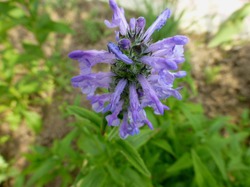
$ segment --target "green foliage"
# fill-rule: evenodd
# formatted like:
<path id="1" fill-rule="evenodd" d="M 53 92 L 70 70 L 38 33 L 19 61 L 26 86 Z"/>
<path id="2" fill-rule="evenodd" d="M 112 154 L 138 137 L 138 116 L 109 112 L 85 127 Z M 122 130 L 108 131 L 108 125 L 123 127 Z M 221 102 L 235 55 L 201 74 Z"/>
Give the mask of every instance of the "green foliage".
<path id="1" fill-rule="evenodd" d="M 7 173 L 8 166 L 8 162 L 7 164 L 6 162 L 2 156 L 0 154 L 0 183 L 4 181 L 7 177 L 9 177 Z"/>
<path id="2" fill-rule="evenodd" d="M 18 172 L 12 167 L 10 163 L 7 162 L 1 154 L 0 155 L 0 184 L 6 180 L 7 179 L 13 176 L 17 175 Z M 1 142 L 0 143 L 1 146 Z M 1 138 L 0 140 L 1 141 Z"/>
<path id="3" fill-rule="evenodd" d="M 250 3 L 246 3 L 244 6 L 237 10 L 226 20 L 221 24 L 219 29 L 215 35 L 209 43 L 209 47 L 214 47 L 230 42 L 232 42 L 235 35 L 240 33 L 244 24 L 244 20 L 249 14 L 250 16 Z"/>
<path id="4" fill-rule="evenodd" d="M 53 86 L 56 82 L 55 77 L 51 76 L 57 73 L 53 67 L 59 58 L 54 53 L 53 56 L 48 56 L 43 49 L 43 46 L 48 44 L 47 40 L 50 33 L 54 33 L 63 34 L 72 33 L 71 29 L 64 23 L 52 21 L 50 16 L 46 10 L 40 11 L 38 6 L 41 2 L 38 0 L 32 0 L 30 1 L 8 1 L 0 2 L 1 19 L 0 26 L 0 40 L 3 46 L 0 50 L 0 61 L 2 62 L 0 65 L 0 91 L 1 95 L 0 102 L 0 112 L 3 113 L 3 122 L 7 122 L 13 129 L 17 129 L 20 123 L 24 120 L 27 125 L 35 132 L 38 132 L 41 127 L 42 121 L 40 115 L 33 109 L 38 105 L 44 104 L 50 102 L 50 97 L 48 97 L 53 90 Z M 12 39 L 12 35 L 16 35 L 22 38 Z"/>
<path id="5" fill-rule="evenodd" d="M 20 124 L 25 124 L 34 134 L 40 131 L 42 124 L 42 119 L 38 111 L 41 106 L 50 102 L 53 90 L 53 86 L 57 84 L 61 76 L 55 76 L 63 70 L 64 66 L 58 65 L 58 61 L 65 64 L 60 56 L 53 51 L 53 55 L 46 54 L 44 47 L 50 43 L 49 37 L 51 33 L 58 34 L 69 34 L 73 32 L 66 23 L 56 22 L 51 19 L 50 15 L 43 6 L 39 6 L 41 2 L 40 0 L 14 0 L 10 1 L 0 1 L 0 57 L 0 103 L 1 125 L 8 125 L 11 130 L 18 130 Z M 12 167 L 13 162 L 12 158 L 8 158 L 8 163 L 0 154 L 0 183 L 18 174 Z M 11 141 L 11 136 L 2 136 L 0 139 L 0 145 L 7 141 Z M 46 165 L 39 169 L 40 172 L 47 171 Z M 33 180 L 40 177 L 38 174 Z M 63 83 L 68 82 L 64 78 Z M 54 68 L 56 63 L 58 69 Z M 50 162 L 49 166 L 53 167 Z M 67 66 L 67 71 L 70 69 Z M 59 41 L 55 44 L 58 45 Z"/>
<path id="6" fill-rule="evenodd" d="M 83 28 L 86 33 L 86 37 L 84 37 L 85 42 L 88 43 L 88 42 L 91 43 L 95 43 L 99 41 L 103 35 L 103 33 L 105 30 L 103 26 L 104 26 L 103 23 L 97 22 L 99 21 L 88 20 L 84 20 L 83 24 Z"/>
<path id="7" fill-rule="evenodd" d="M 114 186 L 138 186 L 145 186 L 145 181 L 149 182 L 149 176 L 150 174 L 145 164 L 137 150 L 130 144 L 121 140 L 117 141 L 117 137 L 111 141 L 108 140 L 108 133 L 104 136 L 101 135 L 98 127 L 94 124 L 95 122 L 91 116 L 95 116 L 95 113 L 87 110 L 81 110 L 80 115 L 78 111 L 74 110 L 77 106 L 68 106 L 67 113 L 76 115 L 78 119 L 76 123 L 70 124 L 74 127 L 73 130 L 62 139 L 54 142 L 51 148 L 41 147 L 35 147 L 32 154 L 25 155 L 31 164 L 26 169 L 17 181 L 24 181 L 20 184 L 16 184 L 16 186 L 42 186 L 46 184 L 51 180 L 57 178 L 61 179 L 61 186 L 68 186 L 72 184 L 79 186 L 108 186 L 108 184 L 114 184 Z M 127 173 L 131 173 L 135 173 L 129 178 L 133 178 L 136 180 L 135 185 L 132 185 L 131 181 L 127 179 Z M 25 175 L 33 173 L 28 180 L 25 179 Z M 98 120 L 98 115 L 96 120 Z"/>
<path id="8" fill-rule="evenodd" d="M 212 119 L 205 117 L 201 106 L 196 104 L 169 99 L 172 110 L 168 112 L 162 117 L 152 115 L 148 115 L 151 120 L 154 124 L 155 128 L 153 131 L 146 128 L 141 130 L 140 134 L 129 138 L 125 140 L 121 140 L 117 134 L 118 127 L 107 128 L 107 132 L 103 135 L 100 132 L 100 117 L 93 112 L 73 106 L 67 106 L 67 115 L 76 115 L 77 121 L 71 125 L 74 129 L 61 140 L 56 140 L 51 148 L 39 147 L 33 150 L 32 154 L 27 155 L 30 164 L 23 174 L 32 174 L 30 178 L 22 186 L 34 185 L 41 186 L 58 177 L 64 186 L 74 185 L 79 186 L 124 186 L 192 186 L 207 187 L 226 186 L 231 187 L 250 186 L 249 180 L 242 180 L 250 177 L 249 174 L 250 169 L 249 148 L 245 143 L 250 135 L 250 132 L 246 123 L 249 122 L 249 112 L 245 111 L 242 117 L 242 122 L 236 126 L 231 124 L 229 117 L 219 117 Z M 95 123 L 99 121 L 99 126 Z M 150 114 L 150 110 L 146 113 Z"/>
<path id="9" fill-rule="evenodd" d="M 155 129 L 151 130 L 146 127 L 141 129 L 138 135 L 121 140 L 118 134 L 118 127 L 105 127 L 103 117 L 93 112 L 79 106 L 79 100 L 73 105 L 68 105 L 61 115 L 65 117 L 74 116 L 76 120 L 69 124 L 72 130 L 61 139 L 54 140 L 51 146 L 33 146 L 30 152 L 25 154 L 29 164 L 24 170 L 17 174 L 1 155 L 0 158 L 0 183 L 11 176 L 15 176 L 15 187 L 45 186 L 55 180 L 59 182 L 62 187 L 74 186 L 81 187 L 100 187 L 105 186 L 124 187 L 128 186 L 135 187 L 161 187 L 165 186 L 176 187 L 214 187 L 218 186 L 237 187 L 250 186 L 250 158 L 249 139 L 250 135 L 249 124 L 250 119 L 249 110 L 245 110 L 238 125 L 231 124 L 230 118 L 221 116 L 211 119 L 206 117 L 201 105 L 189 102 L 190 94 L 197 94 L 194 83 L 190 74 L 191 66 L 188 64 L 191 54 L 186 53 L 187 62 L 181 67 L 189 73 L 187 77 L 177 80 L 175 84 L 186 83 L 185 87 L 182 91 L 183 101 L 170 98 L 165 103 L 172 109 L 161 116 L 156 116 L 149 108 L 146 112 Z M 47 56 L 42 47 L 47 44 L 50 33 L 66 34 L 71 32 L 67 25 L 52 20 L 46 11 L 39 11 L 39 0 L 24 1 L 17 0 L 0 2 L 0 36 L 5 49 L 0 51 L 1 56 L 0 75 L 0 110 L 4 115 L 4 120 L 10 123 L 13 128 L 17 128 L 21 121 L 25 120 L 27 125 L 35 132 L 39 132 L 42 122 L 41 117 L 31 108 L 37 105 L 41 105 L 50 100 L 46 97 L 55 84 L 59 86 L 58 90 L 67 88 L 69 84 L 67 73 L 70 69 L 62 59 L 60 52 L 56 52 L 61 42 L 57 43 L 52 56 Z M 173 16 L 168 21 L 167 25 L 153 36 L 155 40 L 177 34 L 180 17 Z M 21 27 L 32 35 L 35 41 L 20 40 L 20 46 L 12 42 L 9 35 L 11 28 Z M 85 21 L 84 26 L 91 29 L 86 32 L 90 34 L 90 42 L 98 41 L 100 34 L 99 22 Z M 156 17 L 148 3 L 147 24 L 151 24 Z M 209 78 L 212 82 L 216 70 L 207 73 Z M 4 143 L 9 139 L 8 135 L 0 138 L 0 144 Z M 95 32 L 91 33 L 94 27 Z"/>

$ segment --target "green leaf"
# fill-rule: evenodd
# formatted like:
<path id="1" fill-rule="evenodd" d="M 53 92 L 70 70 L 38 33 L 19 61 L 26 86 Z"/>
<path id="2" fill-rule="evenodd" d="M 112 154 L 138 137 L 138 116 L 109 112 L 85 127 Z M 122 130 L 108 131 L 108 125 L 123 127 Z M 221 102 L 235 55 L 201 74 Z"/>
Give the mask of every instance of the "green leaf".
<path id="1" fill-rule="evenodd" d="M 221 129 L 228 123 L 229 119 L 230 118 L 226 117 L 222 116 L 224 117 L 218 117 L 214 119 L 213 120 L 209 126 L 208 133 L 212 135 L 212 134 L 217 133 L 219 133 L 220 129 Z"/>
<path id="2" fill-rule="evenodd" d="M 40 167 L 37 168 L 32 175 L 25 186 L 29 187 L 30 186 L 34 186 L 40 178 L 44 178 L 44 176 L 49 174 L 53 169 L 54 167 L 57 163 L 57 161 L 53 158 L 48 158 L 48 160 L 42 162 L 40 166 Z"/>
<path id="3" fill-rule="evenodd" d="M 73 33 L 73 30 L 71 29 L 70 28 L 67 24 L 58 22 L 53 22 L 53 25 L 51 25 L 51 30 L 58 33 L 67 34 Z"/>
<path id="4" fill-rule="evenodd" d="M 25 81 L 20 81 L 17 85 L 17 90 L 22 94 L 29 94 L 36 93 L 41 87 L 41 83 L 37 82 L 32 82 L 28 83 Z"/>
<path id="5" fill-rule="evenodd" d="M 84 136 L 80 136 L 79 140 L 77 142 L 79 148 L 84 151 L 85 155 L 90 155 L 90 157 L 96 156 L 100 156 L 100 159 L 104 159 L 103 160 L 107 159 L 108 156 L 106 154 L 106 146 L 102 140 L 96 136 L 92 134 L 88 135 L 89 134 L 84 134 Z M 96 160 L 96 157 L 95 158 Z"/>
<path id="6" fill-rule="evenodd" d="M 93 123 L 97 126 L 100 127 L 102 121 L 100 117 L 95 113 L 91 111 L 81 107 L 75 106 L 68 106 L 67 109 L 68 113 L 71 114 L 72 114 L 80 118 L 87 119 Z"/>
<path id="7" fill-rule="evenodd" d="M 123 140 L 116 141 L 119 146 L 121 152 L 127 159 L 131 164 L 132 165 L 140 172 L 144 175 L 150 177 L 151 175 L 151 174 L 147 168 L 143 160 L 140 155 L 134 147 L 133 147 L 127 142 Z"/>
<path id="8" fill-rule="evenodd" d="M 144 129 L 142 130 L 141 130 L 139 134 L 135 136 L 132 136 L 128 137 L 128 141 L 132 144 L 131 145 L 137 149 L 142 146 L 146 143 L 160 131 L 158 129 L 154 129 L 153 131 L 150 129 Z"/>
<path id="9" fill-rule="evenodd" d="M 79 186 L 80 187 L 100 187 L 104 186 L 105 181 L 107 177 L 107 173 L 101 168 L 96 168 L 92 170 L 88 175 L 83 178 L 83 180 Z"/>
<path id="10" fill-rule="evenodd" d="M 228 180 L 227 174 L 225 166 L 225 163 L 222 156 L 220 151 L 215 147 L 207 146 L 206 148 L 209 153 L 212 157 L 216 164 L 223 177 L 224 180 Z"/>
<path id="11" fill-rule="evenodd" d="M 192 165 L 192 161 L 189 153 L 186 153 L 184 154 L 179 158 L 178 159 L 175 163 L 168 168 L 167 167 L 167 171 L 169 174 L 173 174 L 180 171 L 184 169 L 190 168 Z"/>
<path id="12" fill-rule="evenodd" d="M 106 167 L 110 175 L 110 176 L 113 180 L 114 181 L 119 185 L 122 186 L 124 186 L 124 178 L 122 178 L 122 177 L 117 169 L 113 168 L 110 164 L 107 164 Z"/>
<path id="13" fill-rule="evenodd" d="M 202 114 L 203 111 L 201 105 L 190 103 L 184 103 L 186 104 L 182 104 L 181 110 L 188 121 L 195 131 L 197 131 L 201 130 L 203 125 L 202 120 L 203 115 Z"/>
<path id="14" fill-rule="evenodd" d="M 117 127 L 113 127 L 109 133 L 108 136 L 108 140 L 110 141 L 114 139 L 114 138 L 119 136 L 118 133 L 119 128 Z"/>
<path id="15" fill-rule="evenodd" d="M 172 148 L 170 144 L 165 140 L 161 139 L 156 139 L 158 140 L 153 141 L 153 144 L 161 148 L 172 155 L 173 156 L 175 156 L 175 153 L 174 153 Z"/>
<path id="16" fill-rule="evenodd" d="M 195 151 L 196 150 L 192 150 L 192 158 L 194 167 L 195 175 L 195 180 L 198 186 L 201 187 L 218 187 L 217 183 L 216 181 L 207 168 L 202 162 L 200 158 Z"/>
<path id="17" fill-rule="evenodd" d="M 0 155 L 0 184 L 2 184 L 2 182 L 6 180 L 9 176 L 8 177 L 8 172 L 7 172 L 9 165 L 5 160 L 1 154 Z"/>
<path id="18" fill-rule="evenodd" d="M 237 157 L 235 157 L 231 159 L 228 165 L 228 169 L 230 172 L 235 171 L 240 171 L 249 172 L 250 170 L 250 169 L 249 165 L 244 164 L 241 158 Z"/>
<path id="19" fill-rule="evenodd" d="M 250 110 L 248 109 L 244 109 L 244 110 L 241 116 L 241 123 L 242 125 L 248 127 L 246 126 L 250 125 Z"/>
<path id="20" fill-rule="evenodd" d="M 3 15 L 8 13 L 10 10 L 15 9 L 15 6 L 11 5 L 10 2 L 0 2 L 0 11 L 2 15 L 3 13 Z"/>
<path id="21" fill-rule="evenodd" d="M 41 116 L 37 113 L 32 111 L 24 111 L 23 114 L 25 117 L 28 127 L 33 130 L 33 131 L 37 133 L 39 132 L 41 128 L 42 122 Z"/>
<path id="22" fill-rule="evenodd" d="M 131 168 L 128 168 L 122 173 L 126 180 L 125 179 L 126 185 L 124 186 L 133 187 L 152 187 L 153 185 L 151 184 L 151 180 L 149 178 L 145 177 L 144 177 L 137 172 Z"/>

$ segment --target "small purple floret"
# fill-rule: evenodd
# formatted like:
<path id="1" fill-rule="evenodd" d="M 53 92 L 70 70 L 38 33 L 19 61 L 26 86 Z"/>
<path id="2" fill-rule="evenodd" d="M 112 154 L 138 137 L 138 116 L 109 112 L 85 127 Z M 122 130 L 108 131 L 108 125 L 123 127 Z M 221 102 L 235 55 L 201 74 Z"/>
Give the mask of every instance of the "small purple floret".
<path id="1" fill-rule="evenodd" d="M 118 45 L 121 49 L 125 50 L 128 50 L 131 46 L 131 41 L 129 39 L 123 38 L 125 39 L 121 39 L 118 43 Z"/>
<path id="2" fill-rule="evenodd" d="M 144 35 L 144 40 L 145 42 L 149 41 L 149 40 L 151 36 L 154 32 L 154 31 L 158 30 L 157 31 L 161 29 L 165 24 L 167 20 L 170 16 L 171 15 L 171 11 L 169 9 L 165 9 L 159 16 L 155 21 L 147 30 Z"/>
<path id="3" fill-rule="evenodd" d="M 128 64 L 132 64 L 134 62 L 126 56 L 126 55 L 121 52 L 118 46 L 111 42 L 108 43 L 108 48 L 110 52 L 114 54 L 117 58 L 117 59 L 121 60 L 126 63 Z"/>

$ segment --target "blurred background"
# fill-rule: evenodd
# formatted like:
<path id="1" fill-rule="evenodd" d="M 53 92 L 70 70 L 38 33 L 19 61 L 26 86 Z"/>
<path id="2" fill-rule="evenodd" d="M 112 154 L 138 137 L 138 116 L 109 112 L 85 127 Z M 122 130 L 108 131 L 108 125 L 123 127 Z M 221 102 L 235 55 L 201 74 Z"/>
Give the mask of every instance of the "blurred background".
<path id="1" fill-rule="evenodd" d="M 172 109 L 161 116 L 155 116 L 149 108 L 146 113 L 156 129 L 152 131 L 144 127 L 138 135 L 121 141 L 116 129 L 108 127 L 104 135 L 100 134 L 101 115 L 93 113 L 89 103 L 79 90 L 71 87 L 70 78 L 79 74 L 78 63 L 68 59 L 67 54 L 74 50 L 106 49 L 107 41 L 115 41 L 114 31 L 107 28 L 103 23 L 105 19 L 111 20 L 112 14 L 107 1 L 61 0 L 0 0 L 0 170 L 0 186 L 49 187 L 73 186 L 90 187 L 108 186 L 155 187 L 250 187 L 250 80 L 250 0 L 181 0 L 154 0 L 117 1 L 124 8 L 127 18 L 143 16 L 147 19 L 147 26 L 151 25 L 162 10 L 168 7 L 172 10 L 172 16 L 161 30 L 153 35 L 153 41 L 179 34 L 188 36 L 190 41 L 186 47 L 186 61 L 180 68 L 187 71 L 187 77 L 177 80 L 175 86 L 183 86 L 182 92 L 183 100 L 179 101 L 172 97 L 163 102 Z M 109 70 L 106 66 L 98 65 L 95 70 Z"/>

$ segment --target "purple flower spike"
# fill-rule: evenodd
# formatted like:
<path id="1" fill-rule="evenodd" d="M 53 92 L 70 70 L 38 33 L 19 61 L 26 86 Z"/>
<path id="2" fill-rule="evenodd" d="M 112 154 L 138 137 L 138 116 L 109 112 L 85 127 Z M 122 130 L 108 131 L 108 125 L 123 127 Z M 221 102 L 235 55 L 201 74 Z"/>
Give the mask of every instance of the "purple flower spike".
<path id="1" fill-rule="evenodd" d="M 156 115 L 162 115 L 164 111 L 170 109 L 160 101 L 172 97 L 181 100 L 180 87 L 174 88 L 173 84 L 176 78 L 181 78 L 187 75 L 185 71 L 177 71 L 180 63 L 184 62 L 184 46 L 188 41 L 187 36 L 178 35 L 171 37 L 152 43 L 151 37 L 154 31 L 161 29 L 171 14 L 169 9 L 164 10 L 150 27 L 145 31 L 146 20 L 142 17 L 136 18 L 131 18 L 129 24 L 127 23 L 123 9 L 117 6 L 115 0 L 109 0 L 110 7 L 113 11 L 112 21 L 105 20 L 105 24 L 110 28 L 119 27 L 115 32 L 115 43 L 109 42 L 107 45 L 108 51 L 87 50 L 87 51 L 78 50 L 71 52 L 68 56 L 72 59 L 78 61 L 80 66 L 80 75 L 71 78 L 72 86 L 81 88 L 82 92 L 87 95 L 87 99 L 91 101 L 92 109 L 97 112 L 102 112 L 109 126 L 119 126 L 119 134 L 122 139 L 138 134 L 145 124 L 152 130 L 154 125 L 148 120 L 145 110 L 146 107 L 152 107 Z M 104 63 L 110 66 L 110 72 L 105 72 L 91 73 L 95 64 Z M 106 89 L 104 94 L 99 93 Z"/>
<path id="2" fill-rule="evenodd" d="M 109 2 L 110 6 L 114 13 L 112 18 L 112 22 L 110 23 L 109 21 L 105 20 L 105 23 L 107 27 L 112 28 L 119 26 L 120 30 L 120 32 L 122 35 L 126 35 L 128 28 L 128 24 L 125 17 L 124 12 L 124 10 L 118 7 L 118 6 L 114 0 L 109 0 Z"/>
<path id="3" fill-rule="evenodd" d="M 171 15 L 171 11 L 169 9 L 165 9 L 159 16 L 155 21 L 148 29 L 145 33 L 144 36 L 144 40 L 145 42 L 149 41 L 149 40 L 151 36 L 154 32 L 154 31 L 159 30 L 164 26 L 167 20 L 170 16 Z"/>
<path id="4" fill-rule="evenodd" d="M 117 58 L 128 64 L 132 64 L 133 62 L 132 60 L 128 58 L 125 54 L 122 53 L 118 47 L 118 46 L 111 42 L 108 43 L 108 48 L 110 52 L 114 54 Z"/>

